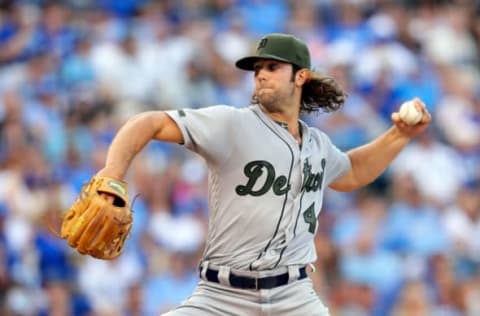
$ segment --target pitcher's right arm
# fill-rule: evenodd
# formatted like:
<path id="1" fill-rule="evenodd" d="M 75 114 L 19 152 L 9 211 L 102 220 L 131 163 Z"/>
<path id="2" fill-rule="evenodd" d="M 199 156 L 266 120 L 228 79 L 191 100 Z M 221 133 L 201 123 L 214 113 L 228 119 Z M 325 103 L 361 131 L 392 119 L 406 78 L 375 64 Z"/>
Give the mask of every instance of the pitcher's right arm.
<path id="1" fill-rule="evenodd" d="M 165 112 L 159 111 L 148 111 L 136 115 L 129 119 L 118 131 L 109 147 L 104 168 L 98 171 L 97 175 L 110 177 L 116 179 L 123 179 L 133 159 L 146 145 L 151 140 L 157 140 L 180 144 L 184 142 L 183 136 L 179 127 Z"/>

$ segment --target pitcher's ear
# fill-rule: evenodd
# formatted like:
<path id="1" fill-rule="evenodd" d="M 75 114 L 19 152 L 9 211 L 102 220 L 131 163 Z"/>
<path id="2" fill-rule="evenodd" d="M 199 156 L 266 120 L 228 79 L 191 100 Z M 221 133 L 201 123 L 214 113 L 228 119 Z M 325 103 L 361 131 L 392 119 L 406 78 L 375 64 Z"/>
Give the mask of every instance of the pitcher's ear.
<path id="1" fill-rule="evenodd" d="M 296 74 L 296 84 L 301 85 L 305 84 L 309 80 L 310 76 L 310 72 L 308 69 L 304 68 L 299 70 L 298 70 Z"/>

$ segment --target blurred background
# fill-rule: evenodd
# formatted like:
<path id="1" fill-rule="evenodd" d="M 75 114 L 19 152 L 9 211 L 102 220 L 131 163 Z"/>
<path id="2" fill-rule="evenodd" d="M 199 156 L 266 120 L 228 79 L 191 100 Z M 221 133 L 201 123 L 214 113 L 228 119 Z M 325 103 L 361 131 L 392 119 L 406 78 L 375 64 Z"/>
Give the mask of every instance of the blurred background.
<path id="1" fill-rule="evenodd" d="M 206 169 L 200 159 L 180 146 L 152 142 L 135 160 L 127 176 L 132 195 L 140 194 L 134 205 L 134 226 L 124 254 L 115 261 L 102 261 L 80 256 L 49 232 L 43 224 L 71 205 L 82 185 L 103 165 L 106 151 L 117 129 L 133 114 L 151 109 L 198 108 L 220 103 L 238 107 L 248 106 L 253 89 L 253 74 L 234 69 L 235 59 L 251 52 L 258 38 L 269 32 L 289 32 L 303 38 L 310 46 L 314 68 L 337 79 L 350 94 L 344 109 L 333 114 L 313 114 L 303 119 L 325 131 L 341 149 L 346 150 L 375 138 L 390 125 L 389 115 L 404 101 L 417 95 L 425 102 L 434 119 L 431 129 L 411 143 L 377 181 L 368 187 L 349 194 L 327 191 L 316 241 L 318 252 L 317 271 L 311 275 L 317 291 L 334 316 L 403 315 L 480 316 L 480 62 L 480 1 L 347 0 L 126 0 L 0 1 L 0 315 L 156 315 L 171 308 L 190 295 L 197 282 L 197 264 L 202 251 L 207 221 Z"/>

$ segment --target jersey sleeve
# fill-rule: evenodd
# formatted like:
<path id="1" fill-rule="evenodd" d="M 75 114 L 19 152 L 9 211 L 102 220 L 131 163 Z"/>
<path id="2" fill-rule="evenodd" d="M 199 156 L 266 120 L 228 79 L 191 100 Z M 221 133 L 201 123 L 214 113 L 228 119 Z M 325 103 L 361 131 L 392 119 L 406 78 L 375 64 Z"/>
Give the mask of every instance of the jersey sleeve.
<path id="1" fill-rule="evenodd" d="M 208 161 L 217 162 L 224 160 L 229 156 L 232 150 L 232 133 L 234 125 L 233 121 L 235 108 L 223 105 L 219 105 L 198 109 L 184 109 L 165 111 L 177 124 L 183 134 L 184 142 L 184 146 L 190 150 L 199 154 Z"/>
<path id="2" fill-rule="evenodd" d="M 351 168 L 351 164 L 350 159 L 346 153 L 341 151 L 339 148 L 332 143 L 329 137 L 324 134 L 324 142 L 326 146 L 327 152 L 326 156 L 327 158 L 327 164 L 325 172 L 325 183 L 327 187 L 333 182 L 348 172 Z"/>

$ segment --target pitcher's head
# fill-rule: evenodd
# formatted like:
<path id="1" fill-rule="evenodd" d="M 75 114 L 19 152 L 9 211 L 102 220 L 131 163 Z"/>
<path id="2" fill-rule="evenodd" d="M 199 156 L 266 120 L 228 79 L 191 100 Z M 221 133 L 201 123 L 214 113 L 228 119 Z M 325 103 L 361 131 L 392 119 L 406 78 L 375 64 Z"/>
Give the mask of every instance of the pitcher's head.
<path id="1" fill-rule="evenodd" d="M 321 109 L 325 111 L 334 111 L 342 106 L 346 98 L 345 93 L 334 79 L 311 70 L 311 59 L 309 50 L 305 42 L 290 34 L 273 33 L 262 37 L 257 43 L 255 53 L 240 59 L 235 64 L 238 68 L 249 71 L 255 71 L 255 91 L 252 98 L 252 103 L 258 103 L 272 110 L 279 110 L 283 107 L 288 106 L 293 102 L 300 107 L 300 111 L 311 112 Z"/>

